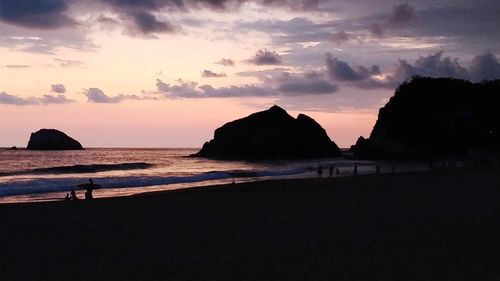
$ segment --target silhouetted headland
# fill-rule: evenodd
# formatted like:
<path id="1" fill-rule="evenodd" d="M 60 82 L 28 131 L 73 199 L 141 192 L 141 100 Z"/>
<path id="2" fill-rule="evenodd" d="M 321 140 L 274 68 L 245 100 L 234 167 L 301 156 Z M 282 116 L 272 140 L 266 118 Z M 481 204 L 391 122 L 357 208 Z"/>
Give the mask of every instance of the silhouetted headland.
<path id="1" fill-rule="evenodd" d="M 31 134 L 28 144 L 27 149 L 30 150 L 83 150 L 82 146 L 79 142 L 60 131 L 55 129 L 43 129 Z"/>
<path id="2" fill-rule="evenodd" d="M 390 100 L 379 112 L 378 119 L 368 139 L 360 137 L 352 150 L 357 157 L 384 158 L 413 158 L 463 156 L 474 156 L 483 157 L 498 156 L 499 149 L 500 115 L 498 108 L 500 101 L 500 80 L 477 83 L 448 78 L 424 78 L 416 77 L 399 86 Z"/>
<path id="3" fill-rule="evenodd" d="M 297 118 L 293 118 L 283 109 L 278 106 L 274 105 L 270 109 L 252 114 L 244 118 L 230 122 L 215 130 L 214 139 L 205 143 L 200 151 L 192 156 L 220 159 L 280 159 L 303 158 L 320 158 L 341 156 L 340 149 L 328 136 L 325 130 L 313 119 L 303 114 L 299 114 Z"/>

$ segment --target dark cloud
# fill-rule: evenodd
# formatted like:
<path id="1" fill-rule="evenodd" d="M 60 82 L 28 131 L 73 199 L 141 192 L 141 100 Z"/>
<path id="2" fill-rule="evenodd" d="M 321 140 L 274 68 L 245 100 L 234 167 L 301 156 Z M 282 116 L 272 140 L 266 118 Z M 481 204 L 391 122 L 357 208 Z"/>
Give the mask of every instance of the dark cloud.
<path id="1" fill-rule="evenodd" d="M 84 94 L 87 98 L 88 102 L 99 103 L 119 103 L 126 100 L 154 100 L 157 98 L 151 97 L 143 97 L 136 95 L 128 95 L 120 94 L 116 96 L 107 96 L 103 91 L 98 88 L 90 88 L 85 90 L 84 89 Z"/>
<path id="2" fill-rule="evenodd" d="M 228 76 L 224 73 L 216 73 L 209 70 L 204 70 L 202 73 L 202 77 L 209 78 L 216 78 L 225 77 Z"/>
<path id="3" fill-rule="evenodd" d="M 470 67 L 470 77 L 475 81 L 500 79 L 500 64 L 495 55 L 491 52 L 487 52 L 487 53 L 475 56 L 472 60 L 472 63 Z"/>
<path id="4" fill-rule="evenodd" d="M 153 14 L 146 12 L 141 11 L 131 14 L 130 16 L 136 27 L 139 32 L 144 34 L 155 33 L 171 33 L 176 32 L 180 29 L 178 27 L 166 21 L 159 21 Z"/>
<path id="5" fill-rule="evenodd" d="M 13 95 L 8 94 L 4 92 L 0 92 L 0 104 L 19 105 L 26 105 L 49 104 L 65 104 L 74 102 L 74 100 L 68 99 L 63 95 L 51 96 L 53 95 L 45 95 L 42 97 L 30 97 L 26 98 L 20 97 Z"/>
<path id="6" fill-rule="evenodd" d="M 331 54 L 327 53 L 325 58 L 328 73 L 331 78 L 335 81 L 360 81 L 368 78 L 372 75 L 376 75 L 381 69 L 377 66 L 373 66 L 369 69 L 361 65 L 355 66 L 350 66 L 348 63 L 333 57 Z"/>
<path id="7" fill-rule="evenodd" d="M 90 102 L 101 103 L 118 103 L 122 101 L 123 97 L 119 96 L 113 97 L 109 97 L 102 91 L 98 88 L 90 88 L 84 91 L 85 96 L 87 96 L 87 100 Z"/>
<path id="8" fill-rule="evenodd" d="M 384 35 L 384 28 L 380 25 L 382 24 L 376 23 L 374 23 L 370 25 L 370 30 L 371 34 L 375 36 L 376 37 L 380 37 Z"/>
<path id="9" fill-rule="evenodd" d="M 226 66 L 234 66 L 235 64 L 235 62 L 231 59 L 223 58 L 219 61 L 215 63 L 218 64 Z"/>
<path id="10" fill-rule="evenodd" d="M 406 4 L 400 4 L 393 7 L 392 12 L 389 19 L 389 22 L 393 24 L 403 24 L 411 21 L 416 18 L 415 17 L 415 8 L 409 4 L 405 3 Z"/>
<path id="11" fill-rule="evenodd" d="M 64 85 L 62 84 L 52 84 L 51 87 L 51 92 L 57 93 L 61 94 L 66 92 L 66 89 Z"/>
<path id="12" fill-rule="evenodd" d="M 46 29 L 51 29 L 73 25 L 76 23 L 64 14 L 68 7 L 68 0 L 0 0 L 0 21 L 16 25 L 33 28 Z"/>
<path id="13" fill-rule="evenodd" d="M 342 31 L 337 32 L 332 35 L 332 41 L 339 44 L 350 39 L 350 34 L 342 30 Z"/>
<path id="14" fill-rule="evenodd" d="M 389 88 L 395 88 L 401 83 L 414 76 L 420 76 L 437 78 L 442 77 L 447 77 L 470 80 L 474 82 L 478 82 L 484 80 L 500 79 L 500 64 L 495 55 L 490 52 L 483 54 L 474 56 L 471 64 L 468 68 L 461 65 L 458 58 L 452 58 L 449 56 L 444 56 L 442 51 L 426 56 L 420 56 L 413 64 L 403 59 L 398 60 L 393 70 L 389 72 L 383 72 L 380 67 L 375 65 L 370 68 L 363 66 L 353 67 L 346 62 L 342 61 L 327 54 L 326 61 L 327 71 L 330 77 L 334 81 L 342 81 L 346 82 L 351 86 L 366 89 Z"/>
<path id="15" fill-rule="evenodd" d="M 281 56 L 277 53 L 277 52 L 265 49 L 258 50 L 254 57 L 248 60 L 248 62 L 257 65 L 278 65 L 283 63 Z"/>
<path id="16" fill-rule="evenodd" d="M 304 95 L 325 94 L 330 94 L 336 92 L 338 89 L 337 85 L 336 85 L 324 80 L 296 80 L 290 81 L 284 83 L 278 87 L 278 90 L 286 95 Z"/>
<path id="17" fill-rule="evenodd" d="M 413 65 L 404 60 L 399 60 L 394 71 L 390 76 L 391 84 L 396 85 L 415 75 L 429 77 L 448 77 L 464 79 L 468 79 L 469 75 L 467 69 L 461 66 L 457 58 L 453 59 L 448 56 L 443 58 L 443 53 L 442 51 L 426 56 L 420 56 Z"/>

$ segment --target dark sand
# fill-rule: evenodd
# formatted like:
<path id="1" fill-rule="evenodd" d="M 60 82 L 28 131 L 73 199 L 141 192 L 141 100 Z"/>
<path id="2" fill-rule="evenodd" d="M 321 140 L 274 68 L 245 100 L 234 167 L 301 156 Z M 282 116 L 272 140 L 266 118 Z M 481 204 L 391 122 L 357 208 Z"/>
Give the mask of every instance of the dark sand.
<path id="1" fill-rule="evenodd" d="M 267 181 L 151 194 L 140 196 L 96 200 L 89 202 L 58 202 L 0 205 L 0 280 L 490 280 L 500 280 L 500 171 L 496 169 L 451 172 L 361 176 L 348 178 Z"/>

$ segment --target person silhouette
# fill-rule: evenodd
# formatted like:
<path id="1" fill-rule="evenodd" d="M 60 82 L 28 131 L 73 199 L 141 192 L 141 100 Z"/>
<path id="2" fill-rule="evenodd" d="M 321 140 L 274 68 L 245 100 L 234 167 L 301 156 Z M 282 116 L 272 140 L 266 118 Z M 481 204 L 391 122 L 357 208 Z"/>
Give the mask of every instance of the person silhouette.
<path id="1" fill-rule="evenodd" d="M 73 189 L 70 193 L 69 199 L 72 200 L 79 200 L 79 199 L 76 194 L 75 190 Z"/>
<path id="2" fill-rule="evenodd" d="M 358 170 L 358 166 L 356 162 L 354 165 L 354 169 L 353 173 L 356 177 Z"/>
<path id="3" fill-rule="evenodd" d="M 332 177 L 333 175 L 333 171 L 334 169 L 333 165 L 330 165 L 329 168 L 329 176 Z"/>
<path id="4" fill-rule="evenodd" d="M 322 165 L 319 165 L 317 171 L 318 176 L 321 177 L 323 172 L 323 168 Z"/>
<path id="5" fill-rule="evenodd" d="M 90 200 L 93 199 L 92 190 L 92 188 L 88 188 L 85 193 L 85 198 L 86 200 Z"/>
<path id="6" fill-rule="evenodd" d="M 380 172 L 380 167 L 377 163 L 376 167 L 375 171 L 376 169 L 376 174 L 379 174 Z"/>
<path id="7" fill-rule="evenodd" d="M 86 190 L 85 194 L 85 198 L 86 200 L 90 200 L 93 199 L 93 193 L 92 195 L 93 189 L 94 184 L 92 179 L 89 179 L 89 184 Z"/>

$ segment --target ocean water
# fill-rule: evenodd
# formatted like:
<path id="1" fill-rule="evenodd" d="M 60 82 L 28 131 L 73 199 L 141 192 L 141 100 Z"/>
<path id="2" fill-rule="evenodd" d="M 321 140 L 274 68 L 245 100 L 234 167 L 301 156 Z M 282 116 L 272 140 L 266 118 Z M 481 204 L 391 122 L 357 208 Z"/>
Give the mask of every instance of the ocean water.
<path id="1" fill-rule="evenodd" d="M 12 150 L 0 149 L 0 203 L 13 202 L 59 200 L 79 184 L 86 183 L 91 179 L 103 187 L 94 191 L 94 197 L 122 196 L 152 191 L 175 189 L 205 185 L 258 180 L 264 179 L 287 178 L 317 177 L 316 168 L 320 165 L 326 166 L 333 165 L 340 169 L 340 175 L 352 174 L 353 161 L 340 158 L 280 161 L 219 161 L 200 158 L 192 158 L 187 156 L 198 151 L 198 149 L 184 148 L 145 149 L 141 148 L 91 148 L 80 151 L 48 151 Z M 374 163 L 369 161 L 358 161 L 358 174 L 374 172 Z M 77 189 L 78 195 L 82 197 L 84 192 Z M 328 176 L 328 170 L 324 169 L 323 176 Z"/>

